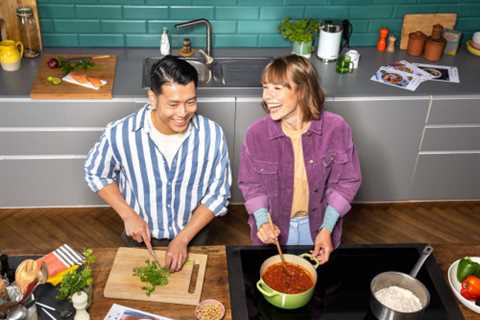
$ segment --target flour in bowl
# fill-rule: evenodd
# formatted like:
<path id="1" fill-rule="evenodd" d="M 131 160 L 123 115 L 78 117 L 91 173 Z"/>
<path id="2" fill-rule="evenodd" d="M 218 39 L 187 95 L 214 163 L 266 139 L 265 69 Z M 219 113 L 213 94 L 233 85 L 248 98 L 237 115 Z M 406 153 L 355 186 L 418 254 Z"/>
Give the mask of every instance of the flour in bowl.
<path id="1" fill-rule="evenodd" d="M 422 308 L 422 304 L 416 295 L 409 290 L 396 286 L 391 286 L 382 289 L 375 292 L 375 296 L 379 302 L 393 310 L 401 312 L 414 312 L 418 311 Z"/>

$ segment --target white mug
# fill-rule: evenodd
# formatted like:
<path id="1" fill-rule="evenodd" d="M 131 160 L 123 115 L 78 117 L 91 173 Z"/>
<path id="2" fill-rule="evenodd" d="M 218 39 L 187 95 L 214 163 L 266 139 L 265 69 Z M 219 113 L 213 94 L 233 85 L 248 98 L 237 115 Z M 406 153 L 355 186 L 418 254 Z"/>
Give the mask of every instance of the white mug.
<path id="1" fill-rule="evenodd" d="M 345 55 L 349 57 L 353 64 L 353 69 L 357 69 L 358 67 L 360 56 L 359 52 L 355 50 L 350 50 L 346 52 Z"/>

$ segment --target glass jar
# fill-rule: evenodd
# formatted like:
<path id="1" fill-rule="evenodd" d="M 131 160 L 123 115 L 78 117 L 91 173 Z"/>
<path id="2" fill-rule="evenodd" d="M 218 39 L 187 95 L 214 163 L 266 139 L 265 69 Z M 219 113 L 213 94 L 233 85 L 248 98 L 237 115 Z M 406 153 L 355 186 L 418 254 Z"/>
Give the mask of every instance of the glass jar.
<path id="1" fill-rule="evenodd" d="M 24 48 L 24 56 L 28 58 L 33 58 L 39 56 L 41 52 L 40 47 L 40 41 L 36 22 L 33 16 L 32 8 L 28 7 L 20 7 L 16 10 L 18 26 L 20 33 L 20 39 L 23 44 Z"/>
<path id="2" fill-rule="evenodd" d="M 444 52 L 444 54 L 452 56 L 456 56 L 460 42 L 461 34 L 461 32 L 455 30 L 449 29 L 445 29 L 443 33 L 443 36 L 446 40 L 446 44 Z"/>

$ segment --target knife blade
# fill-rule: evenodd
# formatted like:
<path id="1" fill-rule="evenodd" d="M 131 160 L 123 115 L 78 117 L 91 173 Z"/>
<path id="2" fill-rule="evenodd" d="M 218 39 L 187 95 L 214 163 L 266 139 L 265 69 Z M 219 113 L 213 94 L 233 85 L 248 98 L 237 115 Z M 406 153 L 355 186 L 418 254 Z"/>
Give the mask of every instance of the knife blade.
<path id="1" fill-rule="evenodd" d="M 64 58 L 63 60 L 65 61 L 72 62 L 84 60 L 94 60 L 107 59 L 111 57 L 110 55 L 98 55 L 94 56 L 82 56 L 78 57 Z"/>

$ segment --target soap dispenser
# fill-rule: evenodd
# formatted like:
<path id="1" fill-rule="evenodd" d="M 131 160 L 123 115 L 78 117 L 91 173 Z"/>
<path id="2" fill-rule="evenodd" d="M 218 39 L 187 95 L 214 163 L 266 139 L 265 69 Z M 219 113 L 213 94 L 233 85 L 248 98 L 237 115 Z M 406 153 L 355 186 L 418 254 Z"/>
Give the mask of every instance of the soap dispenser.
<path id="1" fill-rule="evenodd" d="M 161 36 L 160 51 L 161 55 L 165 56 L 170 54 L 170 44 L 168 36 L 167 28 L 165 27 L 163 27 L 163 32 Z"/>

